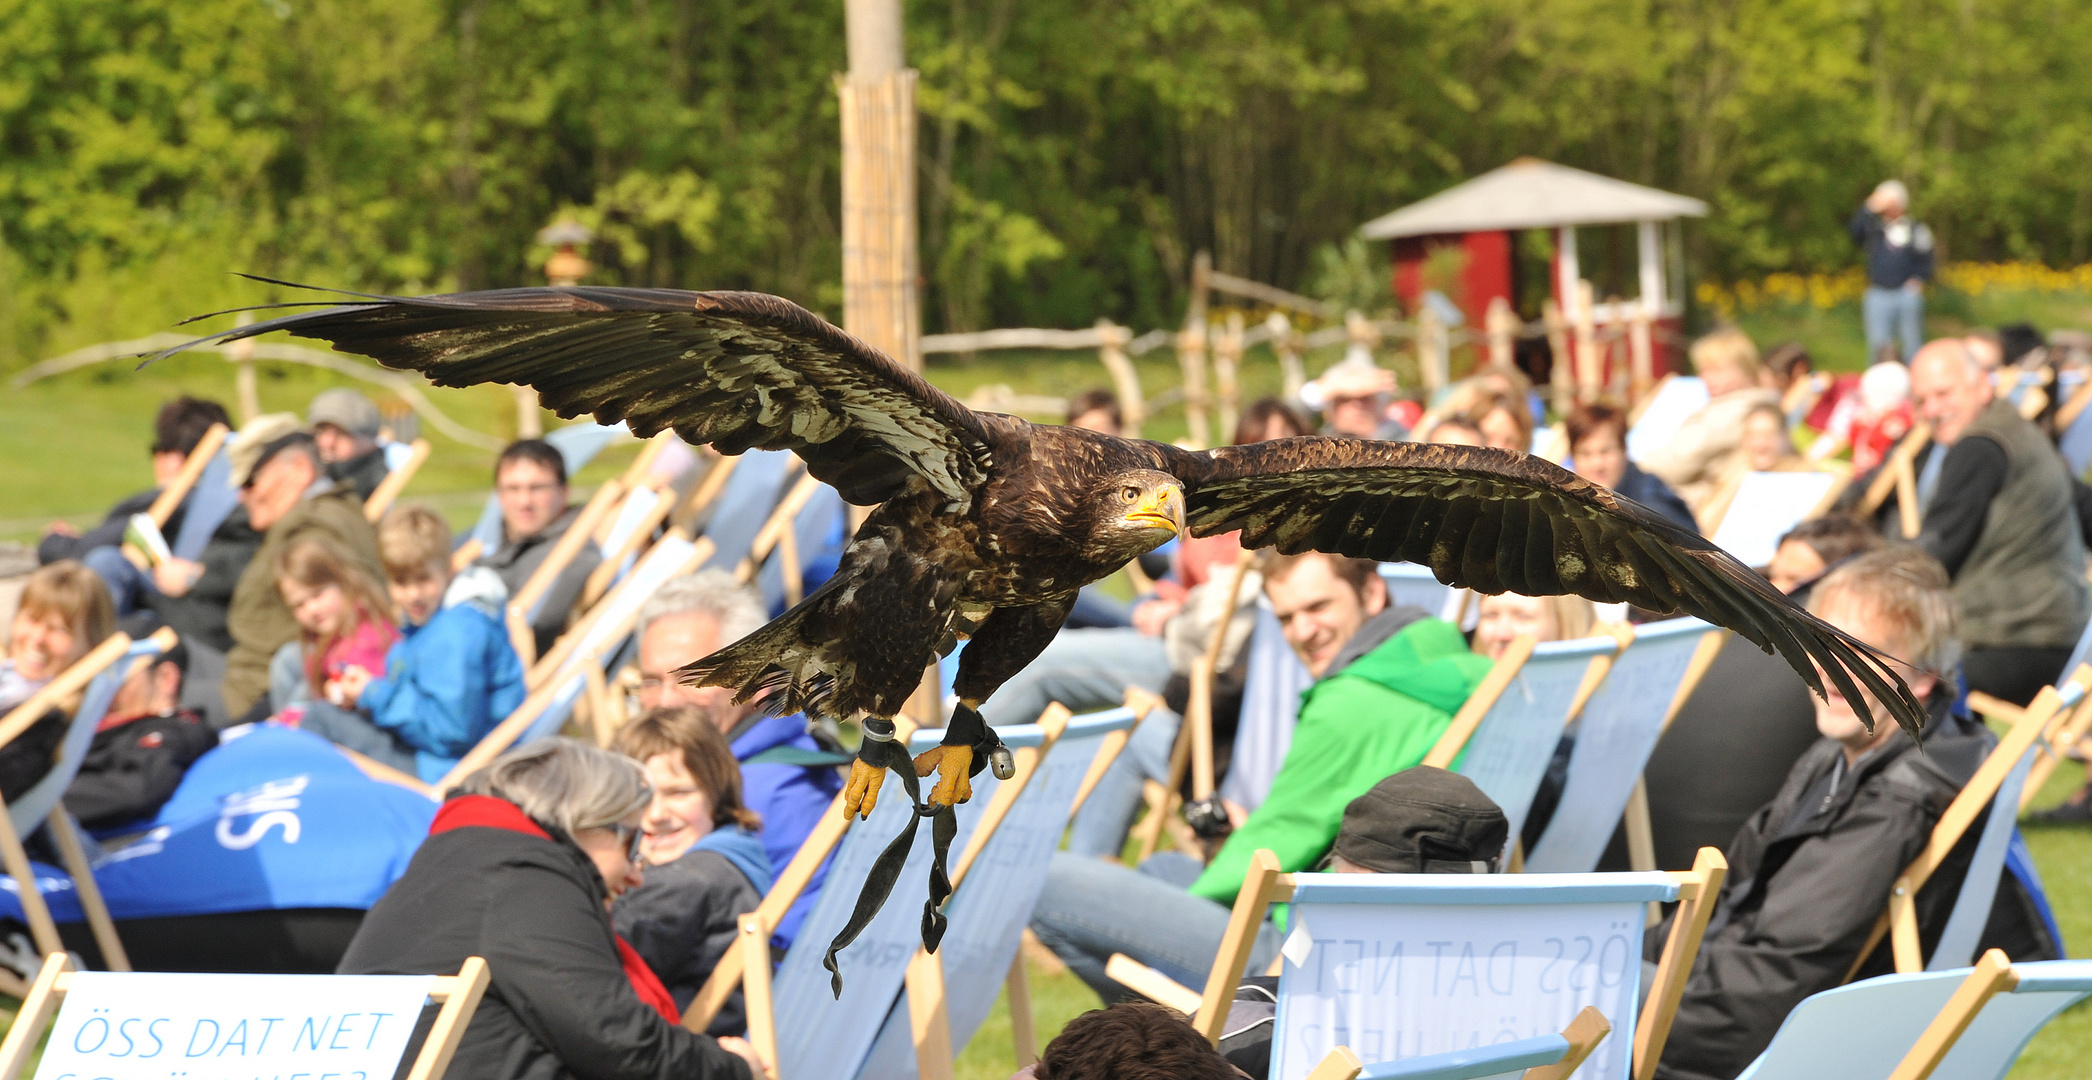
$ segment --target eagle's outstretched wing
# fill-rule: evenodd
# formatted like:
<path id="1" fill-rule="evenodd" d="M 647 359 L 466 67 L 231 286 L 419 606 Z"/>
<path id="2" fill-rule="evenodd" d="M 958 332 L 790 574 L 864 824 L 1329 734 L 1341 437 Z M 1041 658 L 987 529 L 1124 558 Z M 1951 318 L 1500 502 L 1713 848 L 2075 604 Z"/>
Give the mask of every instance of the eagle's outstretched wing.
<path id="1" fill-rule="evenodd" d="M 1276 546 L 1281 552 L 1323 551 L 1354 557 L 1424 564 L 1444 583 L 1485 593 L 1578 594 L 1599 602 L 1627 602 L 1654 612 L 1684 612 L 1735 631 L 1762 648 L 1776 651 L 1821 694 L 1818 664 L 1864 715 L 1865 707 L 1853 680 L 1869 688 L 1914 738 L 1926 723 L 1925 709 L 1875 651 L 1795 605 L 1762 578 L 1714 545 L 1635 503 L 1537 457 L 1486 448 L 1304 437 L 1192 452 L 1169 450 L 1170 468 L 1186 485 L 1188 527 L 1199 536 L 1241 529 L 1244 547 Z"/>
<path id="2" fill-rule="evenodd" d="M 331 342 L 338 350 L 368 356 L 389 367 L 419 370 L 439 385 L 462 386 L 490 382 L 520 383 L 536 389 L 545 405 L 566 418 L 590 412 L 603 423 L 625 422 L 641 438 L 671 427 L 685 440 L 735 454 L 753 447 L 796 451 L 814 476 L 836 487 L 848 501 L 867 506 L 895 496 L 917 479 L 958 505 L 968 505 L 991 465 L 990 447 L 977 414 L 871 347 L 791 302 L 767 294 L 561 286 L 413 297 L 377 297 L 265 321 L 202 340 L 230 340 L 278 330 Z"/>

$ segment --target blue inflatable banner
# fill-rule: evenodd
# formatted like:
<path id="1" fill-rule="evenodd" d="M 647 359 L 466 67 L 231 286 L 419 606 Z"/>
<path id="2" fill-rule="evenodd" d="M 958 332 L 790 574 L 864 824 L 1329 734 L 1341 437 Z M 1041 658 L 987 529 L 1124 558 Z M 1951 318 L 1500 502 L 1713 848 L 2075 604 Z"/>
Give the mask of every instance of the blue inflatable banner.
<path id="1" fill-rule="evenodd" d="M 193 764 L 175 793 L 151 822 L 122 829 L 129 842 L 107 849 L 95 865 L 95 878 L 116 920 L 267 910 L 370 907 L 402 873 L 425 836 L 437 807 L 433 801 L 399 786 L 369 779 L 319 735 L 264 725 L 209 752 Z M 38 863 L 37 877 L 54 919 L 62 923 L 83 921 L 71 881 L 59 869 Z M 0 875 L 0 916 L 22 918 L 14 880 Z"/>

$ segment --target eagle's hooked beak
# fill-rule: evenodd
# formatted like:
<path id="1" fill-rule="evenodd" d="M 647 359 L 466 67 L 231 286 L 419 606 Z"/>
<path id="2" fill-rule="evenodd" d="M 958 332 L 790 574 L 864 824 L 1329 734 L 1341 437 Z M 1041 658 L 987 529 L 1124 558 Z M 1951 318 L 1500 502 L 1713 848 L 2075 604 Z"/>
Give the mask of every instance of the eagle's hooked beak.
<path id="1" fill-rule="evenodd" d="M 1181 488 L 1173 484 L 1159 487 L 1143 495 L 1135 506 L 1125 514 L 1125 520 L 1131 523 L 1164 530 L 1174 536 L 1182 534 L 1185 520 L 1185 498 Z"/>

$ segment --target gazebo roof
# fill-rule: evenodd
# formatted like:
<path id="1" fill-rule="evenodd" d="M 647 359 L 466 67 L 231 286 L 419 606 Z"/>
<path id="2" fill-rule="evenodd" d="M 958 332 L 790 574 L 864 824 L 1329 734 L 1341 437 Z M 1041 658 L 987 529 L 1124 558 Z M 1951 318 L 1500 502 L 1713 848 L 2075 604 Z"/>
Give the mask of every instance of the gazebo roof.
<path id="1" fill-rule="evenodd" d="M 1708 209 L 1703 201 L 1533 158 L 1522 158 L 1423 200 L 1368 222 L 1359 231 L 1367 239 L 1388 239 L 1422 235 L 1668 220 L 1686 216 L 1704 216 Z"/>

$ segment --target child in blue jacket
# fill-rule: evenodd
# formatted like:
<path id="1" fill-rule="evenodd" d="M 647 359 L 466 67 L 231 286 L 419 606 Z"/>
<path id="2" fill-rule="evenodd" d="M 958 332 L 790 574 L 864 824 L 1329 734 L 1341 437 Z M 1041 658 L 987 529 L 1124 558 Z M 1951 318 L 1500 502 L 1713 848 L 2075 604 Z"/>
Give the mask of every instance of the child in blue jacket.
<path id="1" fill-rule="evenodd" d="M 520 705 L 526 694 L 523 671 L 499 617 L 507 590 L 491 571 L 475 567 L 453 576 L 450 566 L 451 532 L 443 520 L 425 507 L 410 505 L 392 509 L 378 528 L 378 548 L 390 595 L 401 616 L 401 638 L 388 650 L 383 677 L 354 679 L 356 716 L 330 716 L 321 725 L 304 724 L 340 744 L 427 781 L 438 780 L 491 729 Z"/>

